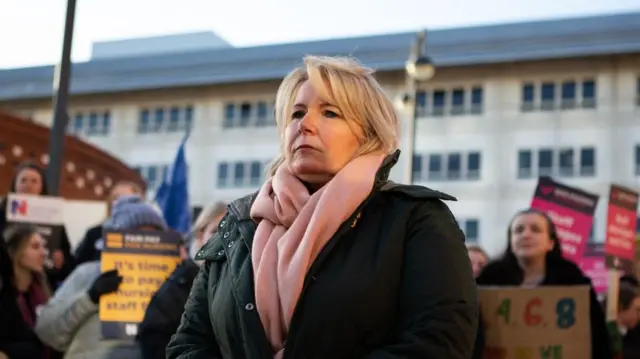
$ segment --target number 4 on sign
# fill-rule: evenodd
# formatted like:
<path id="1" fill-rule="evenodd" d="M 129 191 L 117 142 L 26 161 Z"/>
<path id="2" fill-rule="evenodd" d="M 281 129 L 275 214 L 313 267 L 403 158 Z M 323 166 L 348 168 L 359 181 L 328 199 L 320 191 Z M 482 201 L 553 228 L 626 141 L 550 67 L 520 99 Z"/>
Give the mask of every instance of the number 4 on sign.
<path id="1" fill-rule="evenodd" d="M 510 313 L 511 299 L 507 298 L 506 298 L 504 299 L 503 299 L 498 308 L 496 312 L 496 313 L 499 317 L 503 317 L 506 324 L 508 324 L 510 320 Z"/>

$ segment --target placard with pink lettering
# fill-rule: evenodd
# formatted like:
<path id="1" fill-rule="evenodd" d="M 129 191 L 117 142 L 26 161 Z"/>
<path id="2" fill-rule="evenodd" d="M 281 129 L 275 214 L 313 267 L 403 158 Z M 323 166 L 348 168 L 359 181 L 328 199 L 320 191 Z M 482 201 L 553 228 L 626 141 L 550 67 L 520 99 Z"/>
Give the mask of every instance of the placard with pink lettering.
<path id="1" fill-rule="evenodd" d="M 637 209 L 639 197 L 638 193 L 630 189 L 615 185 L 611 185 L 608 208 L 606 234 L 604 251 L 607 258 L 607 267 L 614 268 L 632 267 L 630 264 L 634 261 L 635 255 L 635 243 L 637 219 Z"/>
<path id="2" fill-rule="evenodd" d="M 568 259 L 578 263 L 582 257 L 593 223 L 593 219 L 599 196 L 580 189 L 559 183 L 548 177 L 540 177 L 532 201 L 531 207 L 543 211 L 549 215 L 556 227 L 563 255 Z"/>

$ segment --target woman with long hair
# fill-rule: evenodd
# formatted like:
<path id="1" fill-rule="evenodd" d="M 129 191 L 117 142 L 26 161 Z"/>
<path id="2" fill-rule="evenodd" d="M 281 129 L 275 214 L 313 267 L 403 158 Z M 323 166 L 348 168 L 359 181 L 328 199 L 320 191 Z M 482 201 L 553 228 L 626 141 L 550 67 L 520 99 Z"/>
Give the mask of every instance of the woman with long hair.
<path id="1" fill-rule="evenodd" d="M 46 178 L 43 168 L 32 162 L 23 162 L 18 166 L 16 170 L 8 192 L 10 193 L 34 195 L 44 196 L 49 194 L 47 184 Z M 71 247 L 65 227 L 63 226 L 59 239 L 60 247 L 53 250 L 50 254 L 52 261 L 52 267 L 47 269 L 47 278 L 53 290 L 68 276 L 75 267 L 74 259 L 71 253 Z M 6 196 L 0 200 L 0 234 L 7 225 L 6 210 L 7 205 Z"/>
<path id="2" fill-rule="evenodd" d="M 3 352 L 13 359 L 51 359 L 58 354 L 41 343 L 34 331 L 38 309 L 49 300 L 51 293 L 45 275 L 45 263 L 47 252 L 42 238 L 35 227 L 21 224 L 8 226 L 3 235 L 7 257 L 0 260 L 11 264 L 11 269 L 3 280 L 0 290 L 1 294 L 0 305 L 0 352 Z"/>
<path id="3" fill-rule="evenodd" d="M 572 286 L 587 285 L 591 287 L 590 294 L 590 314 L 592 359 L 612 359 L 612 353 L 608 332 L 603 311 L 598 301 L 590 279 L 583 274 L 578 266 L 563 257 L 560 244 L 555 225 L 547 214 L 539 210 L 533 209 L 528 209 L 517 213 L 509 224 L 507 232 L 507 247 L 501 258 L 488 264 L 476 279 L 479 286 L 517 286 L 528 288 L 543 286 Z"/>
<path id="4" fill-rule="evenodd" d="M 167 359 L 348 358 L 434 358 L 465 359 L 470 356 L 476 332 L 478 313 L 475 283 L 464 243 L 464 236 L 443 200 L 454 200 L 451 196 L 424 187 L 395 184 L 387 179 L 398 158 L 398 119 L 392 103 L 370 70 L 351 59 L 307 56 L 303 67 L 295 69 L 283 81 L 277 93 L 275 114 L 281 141 L 281 152 L 270 168 L 268 179 L 258 192 L 231 202 L 213 237 L 198 253 L 196 260 L 206 261 L 193 285 L 179 329 L 167 348 Z"/>

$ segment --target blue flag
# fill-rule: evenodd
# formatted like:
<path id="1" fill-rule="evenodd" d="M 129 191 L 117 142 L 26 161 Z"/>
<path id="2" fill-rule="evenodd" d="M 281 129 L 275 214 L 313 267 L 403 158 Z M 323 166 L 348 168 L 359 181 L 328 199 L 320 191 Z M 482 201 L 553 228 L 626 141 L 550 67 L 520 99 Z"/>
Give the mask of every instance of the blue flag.
<path id="1" fill-rule="evenodd" d="M 156 193 L 155 200 L 159 206 L 168 225 L 172 229 L 184 235 L 190 231 L 191 223 L 191 211 L 189 203 L 188 178 L 188 168 L 185 155 L 185 145 L 190 133 L 187 133 L 179 146 L 177 154 L 173 163 L 166 173 Z"/>

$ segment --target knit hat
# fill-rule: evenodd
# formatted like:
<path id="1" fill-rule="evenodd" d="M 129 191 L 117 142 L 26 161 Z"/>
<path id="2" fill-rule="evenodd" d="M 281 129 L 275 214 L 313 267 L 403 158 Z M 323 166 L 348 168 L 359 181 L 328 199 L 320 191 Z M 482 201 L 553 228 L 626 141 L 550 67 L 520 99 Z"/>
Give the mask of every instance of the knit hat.
<path id="1" fill-rule="evenodd" d="M 121 197 L 113 203 L 111 210 L 111 215 L 103 225 L 104 230 L 134 230 L 140 227 L 147 226 L 155 227 L 159 230 L 167 230 L 168 226 L 166 222 L 160 214 L 149 204 L 145 203 L 141 197 L 136 195 L 130 195 Z"/>

